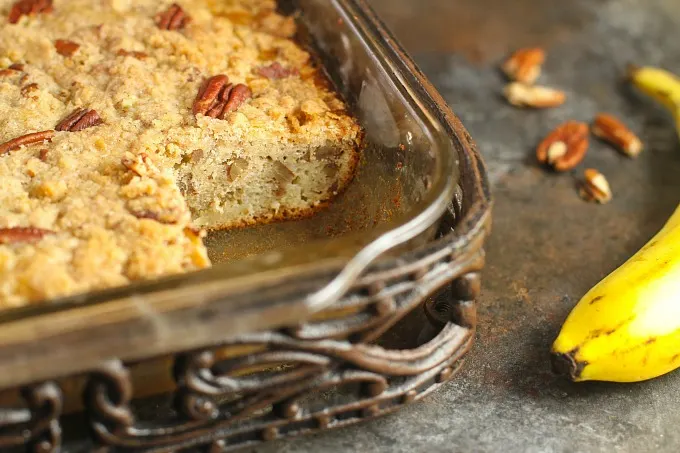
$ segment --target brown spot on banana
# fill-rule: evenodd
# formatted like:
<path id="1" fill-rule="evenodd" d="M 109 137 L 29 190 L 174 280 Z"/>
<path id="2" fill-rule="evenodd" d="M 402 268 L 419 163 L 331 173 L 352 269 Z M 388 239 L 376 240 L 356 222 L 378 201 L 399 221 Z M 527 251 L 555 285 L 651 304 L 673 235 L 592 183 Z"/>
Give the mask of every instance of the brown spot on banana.
<path id="1" fill-rule="evenodd" d="M 589 303 L 589 305 L 592 305 L 603 299 L 604 298 L 603 294 L 592 299 Z"/>
<path id="2" fill-rule="evenodd" d="M 602 329 L 596 329 L 591 331 L 588 335 L 586 341 L 590 341 L 602 336 L 610 336 L 623 327 L 628 323 L 632 322 L 635 319 L 633 315 L 610 329 L 606 330 Z"/>

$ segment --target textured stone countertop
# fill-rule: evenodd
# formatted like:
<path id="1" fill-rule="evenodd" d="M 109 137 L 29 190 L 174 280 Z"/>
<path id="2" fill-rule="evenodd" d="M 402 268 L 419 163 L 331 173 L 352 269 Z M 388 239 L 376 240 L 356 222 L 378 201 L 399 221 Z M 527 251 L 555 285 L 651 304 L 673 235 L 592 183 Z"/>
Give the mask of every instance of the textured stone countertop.
<path id="1" fill-rule="evenodd" d="M 594 284 L 642 246 L 665 221 L 680 200 L 680 145 L 670 117 L 624 86 L 619 80 L 627 63 L 661 65 L 680 74 L 680 42 L 673 33 L 680 28 L 680 3 L 676 0 L 373 0 L 374 6 L 459 115 L 485 156 L 495 193 L 494 231 L 487 248 L 488 256 L 480 307 L 480 324 L 476 346 L 458 378 L 426 400 L 393 415 L 356 427 L 262 447 L 257 452 L 498 452 L 678 452 L 680 440 L 680 372 L 653 381 L 634 385 L 590 384 L 573 385 L 551 375 L 547 351 L 565 317 L 576 302 Z M 607 111 L 621 115 L 644 140 L 649 148 L 636 160 L 627 159 L 594 140 L 584 165 L 599 168 L 609 178 L 614 194 L 614 202 L 602 207 L 581 202 L 574 187 L 577 174 L 555 176 L 535 167 L 532 149 L 551 128 L 567 119 L 590 121 L 597 111 Z M 513 109 L 500 96 L 504 81 L 496 66 L 515 47 L 542 45 L 550 53 L 541 82 L 568 91 L 568 103 L 560 108 L 542 112 Z"/>

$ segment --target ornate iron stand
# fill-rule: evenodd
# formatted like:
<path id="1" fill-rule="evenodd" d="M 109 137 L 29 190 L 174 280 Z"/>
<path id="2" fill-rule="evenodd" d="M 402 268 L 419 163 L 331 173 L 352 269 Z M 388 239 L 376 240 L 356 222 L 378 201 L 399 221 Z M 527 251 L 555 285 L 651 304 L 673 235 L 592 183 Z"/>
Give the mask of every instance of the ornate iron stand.
<path id="1" fill-rule="evenodd" d="M 92 435 L 102 451 L 133 452 L 173 452 L 196 447 L 209 452 L 227 451 L 279 438 L 291 437 L 352 424 L 392 412 L 429 394 L 454 376 L 473 341 L 476 317 L 474 301 L 479 291 L 484 255 L 481 245 L 485 232 L 483 223 L 477 236 L 478 245 L 459 250 L 454 243 L 426 251 L 398 267 L 377 269 L 356 283 L 355 289 L 338 304 L 312 321 L 294 328 L 245 335 L 227 343 L 175 355 L 173 370 L 175 383 L 173 414 L 160 420 L 139 421 L 132 404 L 134 391 L 129 367 L 118 360 L 109 361 L 89 373 L 84 397 Z M 25 408 L 0 410 L 0 447 L 26 444 L 29 452 L 59 452 L 61 438 L 59 418 L 62 405 L 61 389 L 53 381 L 23 390 Z M 374 344 L 387 330 L 410 312 L 422 306 L 436 336 L 414 349 L 390 350 Z M 450 284 L 454 298 L 431 298 Z"/>

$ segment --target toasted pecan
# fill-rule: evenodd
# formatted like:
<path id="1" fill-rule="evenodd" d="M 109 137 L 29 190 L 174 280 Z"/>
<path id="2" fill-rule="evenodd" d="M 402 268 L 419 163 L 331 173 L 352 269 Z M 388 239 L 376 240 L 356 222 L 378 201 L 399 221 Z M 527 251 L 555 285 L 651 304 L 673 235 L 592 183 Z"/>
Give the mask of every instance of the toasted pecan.
<path id="1" fill-rule="evenodd" d="M 30 133 L 13 139 L 0 145 L 0 155 L 18 149 L 23 146 L 27 146 L 32 144 L 41 143 L 45 141 L 51 141 L 54 135 L 55 130 L 49 130 L 40 132 Z"/>
<path id="2" fill-rule="evenodd" d="M 507 100 L 513 105 L 519 107 L 528 107 L 540 109 L 557 107 L 563 104 L 566 100 L 566 94 L 562 91 L 543 86 L 536 86 L 528 85 L 517 82 L 512 82 L 505 87 L 504 94 Z"/>
<path id="3" fill-rule="evenodd" d="M 256 69 L 257 74 L 258 74 L 269 79 L 280 79 L 299 74 L 299 71 L 295 68 L 288 68 L 283 66 L 278 62 L 274 62 L 266 66 L 262 66 Z"/>
<path id="4" fill-rule="evenodd" d="M 32 93 L 40 89 L 39 85 L 36 83 L 31 83 L 21 87 L 21 91 L 20 91 L 22 96 L 27 97 Z"/>
<path id="5" fill-rule="evenodd" d="M 0 228 L 0 244 L 29 243 L 40 241 L 45 236 L 49 234 L 54 234 L 54 232 L 49 230 L 30 227 L 14 227 L 10 228 Z"/>
<path id="6" fill-rule="evenodd" d="M 156 17 L 156 21 L 157 25 L 160 29 L 172 31 L 182 29 L 191 21 L 191 17 L 187 15 L 180 5 L 175 3 L 166 10 L 160 13 Z"/>
<path id="7" fill-rule="evenodd" d="M 610 114 L 599 113 L 592 124 L 592 131 L 595 136 L 611 144 L 630 157 L 636 157 L 643 151 L 643 144 L 639 137 L 628 128 L 622 121 Z"/>
<path id="8" fill-rule="evenodd" d="M 84 109 L 81 108 L 77 109 L 65 118 L 54 128 L 59 131 L 77 132 L 95 126 L 102 124 L 103 122 L 97 111 L 92 109 Z"/>
<path id="9" fill-rule="evenodd" d="M 193 106 L 193 114 L 202 114 L 214 118 L 224 119 L 228 113 L 236 110 L 248 99 L 252 96 L 252 92 L 246 85 L 242 84 L 233 85 L 229 83 L 228 76 L 221 74 L 210 78 L 203 84 L 198 94 Z"/>
<path id="10" fill-rule="evenodd" d="M 252 97 L 252 92 L 246 85 L 242 84 L 238 84 L 234 86 L 229 95 L 229 97 L 224 109 L 219 117 L 223 119 L 231 112 L 235 111 L 246 101 Z"/>
<path id="11" fill-rule="evenodd" d="M 146 59 L 149 55 L 147 53 L 139 51 L 130 51 L 123 49 L 121 49 L 116 52 L 117 57 L 118 56 L 129 56 L 142 60 Z"/>
<path id="12" fill-rule="evenodd" d="M 536 152 L 538 161 L 542 163 L 550 165 L 555 171 L 567 171 L 572 169 L 578 165 L 584 158 L 589 145 L 588 134 L 588 126 L 584 123 L 573 121 L 569 121 L 562 124 L 552 131 L 539 145 Z"/>
<path id="13" fill-rule="evenodd" d="M 34 15 L 42 13 L 49 13 L 53 11 L 53 4 L 52 0 L 20 0 L 15 2 L 9 13 L 8 19 L 10 24 L 17 24 L 22 15 Z"/>
<path id="14" fill-rule="evenodd" d="M 213 111 L 217 108 L 221 108 L 219 114 L 226 104 L 229 95 L 228 91 L 232 88 L 227 75 L 220 74 L 207 79 L 199 91 L 193 106 L 193 113 L 207 115 Z"/>
<path id="15" fill-rule="evenodd" d="M 540 48 L 525 48 L 518 50 L 511 55 L 502 66 L 503 72 L 512 80 L 527 84 L 533 84 L 540 75 L 541 71 L 541 67 L 545 60 L 545 51 Z"/>
<path id="16" fill-rule="evenodd" d="M 595 169 L 590 168 L 585 170 L 584 175 L 584 179 L 581 185 L 579 193 L 584 200 L 597 202 L 601 204 L 608 203 L 612 198 L 612 192 L 609 184 L 604 175 Z"/>
<path id="17" fill-rule="evenodd" d="M 61 55 L 66 57 L 70 57 L 74 55 L 78 50 L 81 45 L 73 41 L 67 40 L 59 39 L 55 41 L 55 47 L 57 52 Z"/>

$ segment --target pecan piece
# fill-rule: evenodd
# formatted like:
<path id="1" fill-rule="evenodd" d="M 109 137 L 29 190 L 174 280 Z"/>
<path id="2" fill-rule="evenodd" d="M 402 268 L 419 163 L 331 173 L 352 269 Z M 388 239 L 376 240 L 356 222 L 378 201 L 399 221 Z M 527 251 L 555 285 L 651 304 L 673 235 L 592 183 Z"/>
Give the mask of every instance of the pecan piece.
<path id="1" fill-rule="evenodd" d="M 163 30 L 168 30 L 172 31 L 184 28 L 191 20 L 191 19 L 179 5 L 175 3 L 166 10 L 156 16 L 156 22 L 158 27 Z"/>
<path id="2" fill-rule="evenodd" d="M 0 145 L 0 155 L 18 149 L 23 146 L 27 146 L 32 144 L 41 143 L 45 141 L 51 141 L 54 135 L 54 130 L 47 130 L 49 131 L 44 131 L 28 134 L 18 137 Z"/>
<path id="3" fill-rule="evenodd" d="M 13 76 L 19 73 L 20 72 L 24 71 L 25 66 L 22 64 L 14 64 L 5 69 L 0 70 L 0 77 Z"/>
<path id="4" fill-rule="evenodd" d="M 0 244 L 27 243 L 31 243 L 39 241 L 45 236 L 49 234 L 54 234 L 53 231 L 38 228 L 26 227 L 15 227 L 11 228 L 0 228 Z"/>
<path id="5" fill-rule="evenodd" d="M 257 68 L 256 72 L 261 76 L 270 79 L 280 79 L 295 75 L 299 73 L 296 68 L 288 68 L 284 67 L 278 62 L 274 62 L 269 65 Z"/>
<path id="6" fill-rule="evenodd" d="M 138 51 L 129 51 L 122 49 L 121 49 L 116 52 L 117 57 L 118 56 L 129 56 L 142 60 L 148 58 L 148 54 L 144 52 Z"/>
<path id="7" fill-rule="evenodd" d="M 562 91 L 542 86 L 532 86 L 514 82 L 507 85 L 504 90 L 504 95 L 510 104 L 520 107 L 545 108 L 550 108 L 562 105 L 566 99 L 566 94 Z"/>
<path id="8" fill-rule="evenodd" d="M 590 168 L 584 171 L 584 179 L 579 192 L 582 198 L 587 201 L 594 201 L 603 204 L 608 203 L 612 198 L 612 194 L 609 183 L 602 173 L 595 169 Z"/>
<path id="9" fill-rule="evenodd" d="M 206 81 L 200 90 L 193 106 L 193 114 L 202 114 L 210 117 L 223 119 L 231 112 L 236 110 L 248 99 L 253 96 L 251 91 L 245 84 L 238 84 L 234 86 L 228 82 L 228 77 L 225 75 L 218 75 L 212 77 Z"/>
<path id="10" fill-rule="evenodd" d="M 222 74 L 211 77 L 207 80 L 199 91 L 192 110 L 195 115 L 200 113 L 207 116 L 216 117 L 220 115 L 228 99 L 229 93 L 231 90 L 231 85 L 227 76 Z"/>
<path id="11" fill-rule="evenodd" d="M 78 43 L 68 40 L 59 39 L 55 41 L 55 47 L 57 52 L 61 55 L 66 57 L 70 57 L 74 55 L 80 47 Z"/>
<path id="12" fill-rule="evenodd" d="M 237 110 L 243 103 L 252 97 L 252 92 L 246 85 L 242 84 L 238 84 L 234 86 L 229 95 L 229 97 L 224 109 L 219 117 L 223 119 L 230 113 Z"/>
<path id="13" fill-rule="evenodd" d="M 584 123 L 573 121 L 569 121 L 559 126 L 548 135 L 539 145 L 537 149 L 537 159 L 541 163 L 550 165 L 555 171 L 567 171 L 572 169 L 578 165 L 584 158 L 589 145 L 588 136 L 588 126 Z"/>
<path id="14" fill-rule="evenodd" d="M 77 132 L 95 126 L 102 124 L 103 122 L 101 118 L 96 110 L 90 109 L 77 109 L 61 121 L 56 127 L 56 131 L 71 132 Z"/>
<path id="15" fill-rule="evenodd" d="M 154 164 L 151 159 L 145 152 L 138 155 L 134 155 L 128 152 L 121 160 L 121 163 L 124 167 L 138 176 L 143 177 L 160 172 Z"/>
<path id="16" fill-rule="evenodd" d="M 148 210 L 142 211 L 135 211 L 130 213 L 134 216 L 139 219 L 147 219 L 155 221 L 162 224 L 169 225 L 173 225 L 178 223 L 176 216 L 171 213 L 166 214 L 164 213 L 160 213 Z"/>
<path id="17" fill-rule="evenodd" d="M 20 0 L 15 2 L 8 16 L 9 23 L 16 24 L 23 15 L 34 15 L 42 13 L 49 13 L 53 11 L 53 4 L 52 0 Z"/>
<path id="18" fill-rule="evenodd" d="M 545 51 L 540 48 L 526 48 L 518 50 L 508 58 L 501 68 L 508 78 L 526 84 L 532 84 L 539 76 L 541 72 L 541 67 L 545 60 Z"/>
<path id="19" fill-rule="evenodd" d="M 630 157 L 637 157 L 643 149 L 643 145 L 640 139 L 624 124 L 618 119 L 611 114 L 599 113 L 596 117 L 592 125 L 592 131 L 595 136 L 611 144 Z"/>
<path id="20" fill-rule="evenodd" d="M 27 97 L 33 92 L 39 90 L 39 85 L 36 83 L 31 83 L 26 85 L 21 88 L 21 95 L 25 97 Z"/>

